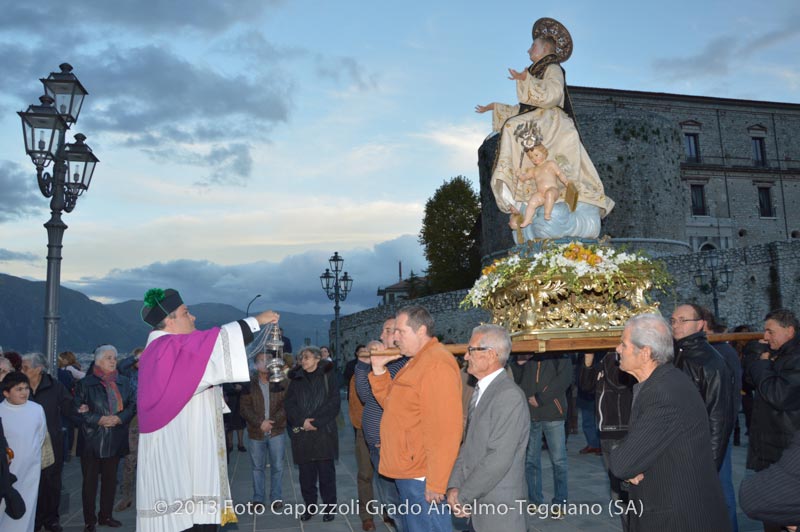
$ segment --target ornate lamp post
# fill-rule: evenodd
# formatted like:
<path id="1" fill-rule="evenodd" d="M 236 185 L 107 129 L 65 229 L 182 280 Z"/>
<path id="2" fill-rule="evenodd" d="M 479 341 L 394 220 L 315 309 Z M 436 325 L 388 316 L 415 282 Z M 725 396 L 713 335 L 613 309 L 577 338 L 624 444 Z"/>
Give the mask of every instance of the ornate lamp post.
<path id="1" fill-rule="evenodd" d="M 246 313 L 246 317 L 249 317 L 249 309 L 252 304 L 257 298 L 261 297 L 261 294 L 257 294 L 257 295 L 253 297 L 250 301 L 247 306 Z"/>
<path id="2" fill-rule="evenodd" d="M 705 258 L 705 264 L 707 271 L 700 269 L 695 273 L 694 278 L 696 285 L 702 292 L 707 293 L 711 292 L 713 295 L 714 313 L 716 318 L 719 319 L 719 313 L 718 292 L 726 292 L 730 285 L 732 279 L 733 271 L 727 264 L 723 265 L 720 264 L 720 255 L 715 251 L 710 251 Z"/>
<path id="3" fill-rule="evenodd" d="M 84 143 L 86 137 L 79 133 L 74 136 L 75 143 L 66 143 L 66 133 L 78 119 L 87 92 L 72 71 L 72 65 L 64 63 L 60 65 L 61 72 L 52 72 L 47 79 L 40 79 L 44 86 L 45 94 L 40 97 L 40 105 L 30 105 L 26 111 L 17 113 L 21 119 L 26 152 L 36 167 L 38 184 L 43 195 L 50 199 L 51 217 L 45 225 L 48 236 L 44 353 L 51 365 L 51 371 L 55 376 L 57 365 L 57 344 L 61 254 L 63 234 L 67 227 L 61 218 L 62 211 L 71 212 L 74 208 L 78 198 L 89 188 L 94 170 L 98 160 L 89 146 Z M 51 173 L 44 171 L 52 163 Z"/>
<path id="4" fill-rule="evenodd" d="M 340 274 L 344 260 L 336 251 L 329 261 L 330 269 L 326 268 L 324 273 L 320 277 L 322 288 L 326 293 L 330 300 L 335 302 L 334 308 L 335 312 L 335 343 L 333 347 L 333 355 L 337 365 L 342 363 L 339 355 L 339 322 L 340 302 L 345 300 L 352 287 L 353 279 L 346 271 L 340 278 Z"/>

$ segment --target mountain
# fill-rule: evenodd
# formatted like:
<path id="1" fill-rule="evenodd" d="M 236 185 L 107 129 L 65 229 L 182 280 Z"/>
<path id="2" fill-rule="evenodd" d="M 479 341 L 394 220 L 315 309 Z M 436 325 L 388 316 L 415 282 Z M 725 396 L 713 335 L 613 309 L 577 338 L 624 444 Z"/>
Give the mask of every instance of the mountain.
<path id="1" fill-rule="evenodd" d="M 122 352 L 128 352 L 145 343 L 150 327 L 141 320 L 140 314 L 142 303 L 135 300 L 105 305 L 90 299 L 82 293 L 62 286 L 60 290 L 59 329 L 58 349 L 79 352 L 92 352 L 99 344 L 108 343 L 116 346 Z M 0 273 L 0 344 L 4 349 L 24 352 L 41 350 L 43 342 L 45 297 L 45 282 L 31 281 Z M 281 326 L 295 348 L 303 344 L 305 338 L 310 338 L 311 343 L 318 341 L 326 343 L 332 315 L 309 315 L 278 311 L 281 315 Z M 196 326 L 201 329 L 241 319 L 245 312 L 230 305 L 215 303 L 200 303 L 190 305 L 191 313 L 197 317 Z"/>

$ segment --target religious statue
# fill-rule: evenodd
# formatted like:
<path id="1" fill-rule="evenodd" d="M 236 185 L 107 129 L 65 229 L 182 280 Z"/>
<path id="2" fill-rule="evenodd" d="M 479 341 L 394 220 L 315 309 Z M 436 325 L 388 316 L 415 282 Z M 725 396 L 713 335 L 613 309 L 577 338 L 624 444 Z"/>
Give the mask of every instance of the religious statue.
<path id="1" fill-rule="evenodd" d="M 520 72 L 509 68 L 509 79 L 515 80 L 519 104 L 513 106 L 496 102 L 475 107 L 477 113 L 493 111 L 493 131 L 501 135 L 492 170 L 491 186 L 499 209 L 511 215 L 510 227 L 521 226 L 524 240 L 534 239 L 572 237 L 591 239 L 599 237 L 601 219 L 613 209 L 614 202 L 605 195 L 603 184 L 581 141 L 574 121 L 562 63 L 570 57 L 573 49 L 572 39 L 566 28 L 555 19 L 541 18 L 535 22 L 532 29 L 533 43 L 528 52 L 532 65 Z M 541 183 L 531 176 L 535 166 L 531 156 L 525 157 L 537 145 L 545 145 L 550 153 L 546 156 L 563 175 L 559 179 L 564 187 L 549 177 Z M 558 189 L 558 199 L 549 189 L 554 187 Z M 548 197 L 555 202 L 550 213 Z M 541 201 L 531 201 L 534 196 L 543 197 Z M 559 176 L 551 165 L 548 170 Z M 574 210 L 567 205 L 572 199 Z M 572 194 L 569 189 L 569 182 L 573 185 Z M 536 212 L 526 212 L 533 207 Z M 519 236 L 514 235 L 519 245 Z"/>

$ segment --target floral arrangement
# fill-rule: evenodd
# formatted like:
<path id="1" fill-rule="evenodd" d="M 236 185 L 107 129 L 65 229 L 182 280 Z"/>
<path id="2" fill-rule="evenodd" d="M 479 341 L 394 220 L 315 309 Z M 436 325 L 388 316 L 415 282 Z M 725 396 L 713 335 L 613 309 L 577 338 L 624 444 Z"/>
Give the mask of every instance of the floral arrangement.
<path id="1" fill-rule="evenodd" d="M 638 252 L 628 252 L 600 244 L 587 245 L 574 241 L 566 244 L 545 246 L 543 250 L 537 253 L 516 252 L 496 261 L 482 270 L 482 275 L 475 283 L 461 303 L 462 308 L 479 307 L 486 306 L 491 295 L 514 283 L 535 279 L 543 283 L 556 279 L 564 283 L 566 289 L 578 294 L 589 284 L 602 283 L 606 285 L 627 285 L 630 276 L 646 277 L 651 281 L 653 289 L 661 289 L 671 283 L 670 278 L 661 262 L 655 262 Z"/>

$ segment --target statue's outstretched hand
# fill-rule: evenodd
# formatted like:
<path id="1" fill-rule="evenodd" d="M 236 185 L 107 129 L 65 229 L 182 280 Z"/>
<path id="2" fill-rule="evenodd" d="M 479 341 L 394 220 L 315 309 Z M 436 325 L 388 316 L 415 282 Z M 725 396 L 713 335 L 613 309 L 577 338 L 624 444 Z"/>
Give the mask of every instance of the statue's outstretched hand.
<path id="1" fill-rule="evenodd" d="M 493 111 L 494 109 L 494 102 L 491 103 L 486 105 L 476 105 L 475 108 L 475 112 L 480 114 L 489 111 Z"/>
<path id="2" fill-rule="evenodd" d="M 524 81 L 527 77 L 527 70 L 524 70 L 520 72 L 510 68 L 508 70 L 509 74 L 509 78 L 508 79 L 519 81 Z"/>

